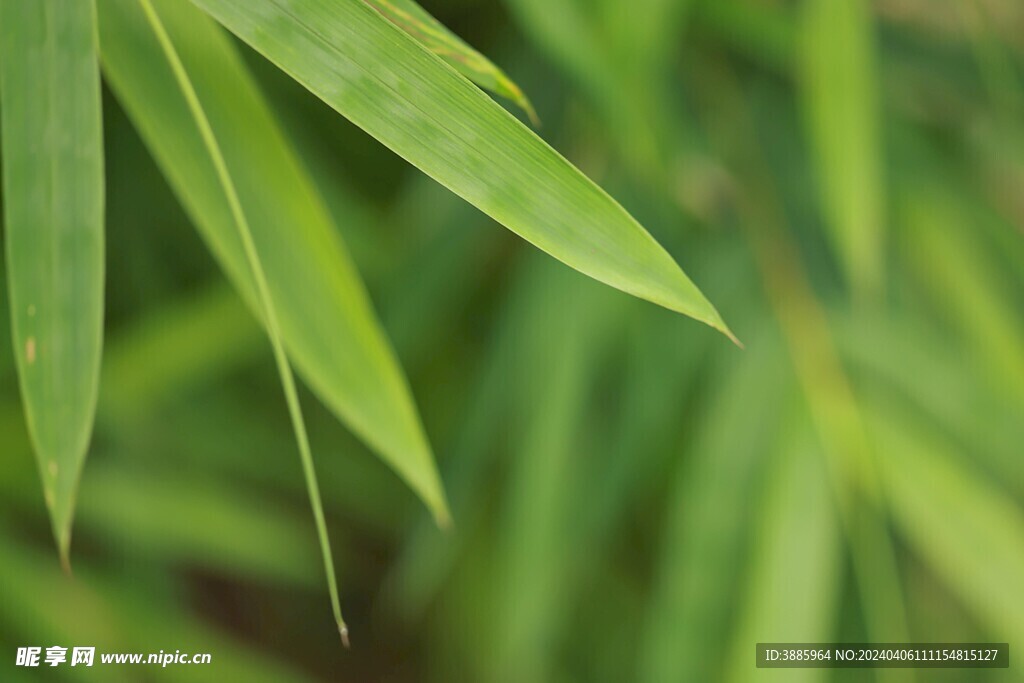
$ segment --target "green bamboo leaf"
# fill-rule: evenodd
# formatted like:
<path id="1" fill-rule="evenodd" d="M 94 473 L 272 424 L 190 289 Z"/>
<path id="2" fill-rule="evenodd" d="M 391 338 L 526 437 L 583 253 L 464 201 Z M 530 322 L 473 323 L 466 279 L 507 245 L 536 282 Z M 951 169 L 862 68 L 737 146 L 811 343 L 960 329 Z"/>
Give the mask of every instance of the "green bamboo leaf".
<path id="1" fill-rule="evenodd" d="M 16 358 L 27 420 L 42 478 L 44 495 L 62 560 L 67 565 L 76 490 L 91 436 L 96 408 L 102 344 L 104 269 L 104 181 L 101 102 L 94 3 L 90 1 L 44 0 L 4 0 L 0 2 L 0 97 L 3 101 L 2 124 L 7 263 Z"/>
<path id="2" fill-rule="evenodd" d="M 698 319 L 731 336 L 719 314 L 661 246 L 622 207 L 507 112 L 364 2 L 323 0 L 193 0 L 225 26 L 331 106 L 414 165 L 527 240 L 576 269 L 607 284 Z"/>
<path id="3" fill-rule="evenodd" d="M 539 123 L 534 108 L 522 91 L 505 73 L 437 20 L 413 0 L 363 0 L 368 4 L 421 43 L 428 49 L 479 86 L 512 101 L 527 114 L 535 126 Z"/>
<path id="4" fill-rule="evenodd" d="M 870 293 L 879 286 L 882 272 L 885 203 L 880 125 L 879 93 L 873 49 L 873 31 L 869 3 L 865 0 L 806 0 L 803 14 L 801 64 L 804 114 L 817 163 L 824 212 L 834 245 L 849 281 L 860 294 Z"/>
<path id="5" fill-rule="evenodd" d="M 222 148 L 261 257 L 286 348 L 301 375 L 322 400 L 408 482 L 442 523 L 449 517 L 440 479 L 406 382 L 392 350 L 374 314 L 361 280 L 313 183 L 299 163 L 229 38 L 200 12 L 184 2 L 161 2 L 158 9 Z M 246 256 L 217 174 L 173 74 L 136 3 L 102 0 L 99 5 L 102 60 L 106 78 L 152 153 L 172 187 L 219 262 L 254 311 L 262 310 Z"/>
<path id="6" fill-rule="evenodd" d="M 263 320 L 270 340 L 296 439 L 308 494 L 319 539 L 332 608 L 344 647 L 349 647 L 348 630 L 342 615 L 331 548 L 305 421 L 302 412 L 294 376 L 281 335 L 278 314 L 251 228 L 219 141 L 215 134 L 190 77 L 158 13 L 150 0 L 140 0 L 140 6 L 173 73 L 177 85 L 186 102 L 190 115 L 199 131 L 204 149 L 215 169 L 219 186 L 228 204 L 232 222 L 242 243 L 246 262 L 256 289 Z"/>

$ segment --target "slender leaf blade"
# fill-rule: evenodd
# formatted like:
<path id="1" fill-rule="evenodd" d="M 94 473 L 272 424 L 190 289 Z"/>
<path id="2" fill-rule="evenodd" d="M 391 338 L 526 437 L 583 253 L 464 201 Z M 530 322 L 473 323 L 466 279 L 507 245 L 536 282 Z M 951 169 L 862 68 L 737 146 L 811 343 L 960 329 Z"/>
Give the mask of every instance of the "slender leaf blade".
<path id="1" fill-rule="evenodd" d="M 264 323 L 269 337 L 289 411 L 320 544 L 333 612 L 344 647 L 349 647 L 348 630 L 342 615 L 331 548 L 307 430 L 302 412 L 295 379 L 281 336 L 277 311 L 273 302 L 262 261 L 252 235 L 252 231 L 218 140 L 187 71 L 158 13 L 150 0 L 140 0 L 143 11 L 170 67 L 203 141 L 203 146 L 215 168 L 220 186 L 229 205 L 234 225 L 243 244 L 246 262 L 255 283 Z"/>
<path id="2" fill-rule="evenodd" d="M 415 166 L 516 233 L 572 267 L 604 283 L 695 318 L 729 334 L 719 314 L 661 246 L 620 205 L 542 141 L 535 134 L 371 7 L 361 2 L 317 0 L 268 0 L 256 3 L 239 0 L 193 0 L 199 6 L 316 95 Z"/>
<path id="3" fill-rule="evenodd" d="M 42 478 L 44 495 L 62 560 L 67 564 L 76 489 L 91 437 L 96 409 L 103 336 L 104 249 L 104 174 L 100 88 L 96 31 L 96 10 L 92 1 L 40 0 L 36 2 L 5 0 L 0 1 L 0 97 L 3 101 L 2 118 L 6 245 L 15 352 L 25 411 Z"/>
<path id="4" fill-rule="evenodd" d="M 299 163 L 236 50 L 222 30 L 187 3 L 160 2 L 160 14 L 186 68 L 221 145 L 262 258 L 286 348 L 301 375 L 322 400 L 420 495 L 439 521 L 448 520 L 448 511 L 442 486 L 406 380 L 378 322 L 359 276 L 313 183 Z M 254 311 L 262 310 L 243 248 L 215 171 L 175 80 L 137 5 L 116 0 L 100 0 L 101 50 L 105 76 L 177 195 L 220 264 Z"/>
<path id="5" fill-rule="evenodd" d="M 824 214 L 835 249 L 849 282 L 860 295 L 878 289 L 881 280 L 885 211 L 879 95 L 873 46 L 873 28 L 869 3 L 864 0 L 807 0 L 804 9 L 800 60 L 804 113 L 811 143 L 818 165 Z"/>

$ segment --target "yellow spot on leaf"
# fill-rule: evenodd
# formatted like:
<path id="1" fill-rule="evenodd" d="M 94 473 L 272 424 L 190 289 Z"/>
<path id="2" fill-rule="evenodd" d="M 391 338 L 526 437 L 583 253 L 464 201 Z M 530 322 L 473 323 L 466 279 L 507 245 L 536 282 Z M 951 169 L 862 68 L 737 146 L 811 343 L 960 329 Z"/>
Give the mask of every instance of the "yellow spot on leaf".
<path id="1" fill-rule="evenodd" d="M 36 348 L 36 341 L 34 337 L 29 337 L 26 342 L 26 347 L 25 351 L 26 355 L 26 359 L 29 364 L 34 364 L 37 355 Z"/>
<path id="2" fill-rule="evenodd" d="M 51 461 L 48 466 L 49 473 L 52 477 L 56 477 L 58 473 L 58 465 L 56 461 Z"/>

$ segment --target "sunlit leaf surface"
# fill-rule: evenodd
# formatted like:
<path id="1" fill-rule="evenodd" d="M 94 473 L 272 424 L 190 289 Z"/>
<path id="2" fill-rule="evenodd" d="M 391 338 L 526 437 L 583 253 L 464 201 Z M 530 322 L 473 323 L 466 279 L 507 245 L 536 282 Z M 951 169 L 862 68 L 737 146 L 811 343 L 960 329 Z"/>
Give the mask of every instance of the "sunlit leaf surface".
<path id="1" fill-rule="evenodd" d="M 466 81 L 443 66 L 436 57 L 370 7 L 362 3 L 319 0 L 269 0 L 257 4 L 235 0 L 196 0 L 196 4 L 346 117 L 432 177 L 532 243 L 580 271 L 624 291 L 685 314 L 730 334 L 717 311 L 659 244 L 621 206 L 518 121 Z"/>

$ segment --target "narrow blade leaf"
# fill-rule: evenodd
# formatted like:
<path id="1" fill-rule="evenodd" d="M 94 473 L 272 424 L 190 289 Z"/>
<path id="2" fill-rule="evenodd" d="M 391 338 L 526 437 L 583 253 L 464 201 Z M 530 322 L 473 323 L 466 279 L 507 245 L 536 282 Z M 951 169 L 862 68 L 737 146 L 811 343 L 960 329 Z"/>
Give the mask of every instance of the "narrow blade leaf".
<path id="1" fill-rule="evenodd" d="M 42 477 L 44 494 L 61 557 L 67 563 L 76 488 L 89 444 L 95 416 L 102 345 L 104 272 L 104 175 L 101 108 L 95 9 L 92 0 L 0 0 L 0 97 L 3 103 L 2 120 L 6 243 L 15 352 L 27 419 Z"/>
<path id="2" fill-rule="evenodd" d="M 517 84 L 482 54 L 470 46 L 431 15 L 413 0 L 363 0 L 397 26 L 401 28 L 418 41 L 480 87 L 506 98 L 523 110 L 536 126 L 538 121 L 534 108 Z"/>
<path id="3" fill-rule="evenodd" d="M 361 2 L 322 0 L 193 0 L 239 37 L 364 130 L 430 176 L 530 242 L 574 268 L 606 284 L 690 316 L 730 334 L 717 311 L 650 234 L 617 203 L 511 115 L 372 8 Z"/>
<path id="4" fill-rule="evenodd" d="M 222 150 L 189 76 L 159 15 L 150 0 L 140 0 L 141 6 L 169 65 L 195 124 L 199 130 L 205 149 L 217 173 L 219 185 L 229 206 L 233 222 L 243 246 L 246 262 L 255 285 L 262 313 L 283 387 L 299 451 L 312 510 L 315 519 L 333 611 L 343 643 L 348 647 L 348 631 L 342 616 L 330 544 L 306 427 L 298 396 L 296 382 L 282 341 L 277 311 L 272 300 L 264 269 L 233 179 L 225 161 Z"/>
<path id="5" fill-rule="evenodd" d="M 313 183 L 298 161 L 237 52 L 221 29 L 186 2 L 159 2 L 158 10 L 218 139 L 247 216 L 266 274 L 285 345 L 299 372 L 321 399 L 386 461 L 422 497 L 438 520 L 447 521 L 448 512 L 440 480 L 409 390 L 393 352 L 373 312 L 361 280 Z M 254 311 L 262 310 L 242 243 L 214 168 L 173 74 L 136 3 L 102 0 L 99 5 L 102 59 L 105 75 L 178 197 L 217 259 Z"/>
<path id="6" fill-rule="evenodd" d="M 803 16 L 801 61 L 803 102 L 809 135 L 818 164 L 824 213 L 837 254 L 850 283 L 859 294 L 868 294 L 880 285 L 884 231 L 884 179 L 880 134 L 879 95 L 873 49 L 873 32 L 869 3 L 865 0 L 807 0 Z"/>

